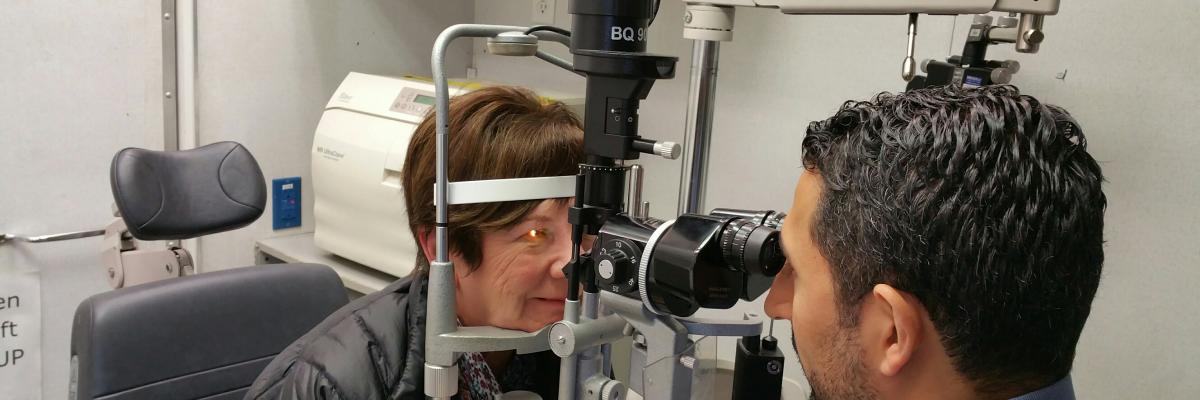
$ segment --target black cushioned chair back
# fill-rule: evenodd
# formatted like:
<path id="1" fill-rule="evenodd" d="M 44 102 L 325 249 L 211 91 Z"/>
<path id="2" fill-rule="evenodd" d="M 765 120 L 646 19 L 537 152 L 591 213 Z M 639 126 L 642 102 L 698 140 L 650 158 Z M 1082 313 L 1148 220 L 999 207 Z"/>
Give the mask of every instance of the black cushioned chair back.
<path id="1" fill-rule="evenodd" d="M 279 352 L 347 302 L 347 295 L 338 276 L 329 267 L 309 264 L 275 264 L 212 272 L 167 280 L 101 293 L 86 299 L 76 310 L 72 335 L 72 379 L 78 399 L 132 400 L 139 399 L 241 399 L 256 377 Z"/>
<path id="2" fill-rule="evenodd" d="M 136 148 L 127 148 L 117 153 L 111 165 L 111 185 L 116 204 L 131 234 L 141 240 L 170 240 L 185 239 L 242 227 L 256 220 L 263 212 L 266 199 L 266 190 L 262 172 L 252 155 L 240 144 L 232 142 L 218 142 L 194 149 L 182 151 L 154 151 Z"/>

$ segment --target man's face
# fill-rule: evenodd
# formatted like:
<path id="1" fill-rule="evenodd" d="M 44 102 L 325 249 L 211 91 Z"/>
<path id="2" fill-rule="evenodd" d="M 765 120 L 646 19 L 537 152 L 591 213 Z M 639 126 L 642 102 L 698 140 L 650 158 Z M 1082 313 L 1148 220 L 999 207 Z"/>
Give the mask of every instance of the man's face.
<path id="1" fill-rule="evenodd" d="M 806 171 L 801 177 L 795 191 L 793 204 L 781 232 L 783 248 L 789 260 L 775 279 L 765 303 L 766 313 L 774 318 L 789 319 L 792 324 L 794 346 L 812 390 L 812 399 L 867 399 L 875 397 L 867 384 L 866 369 L 862 361 L 862 349 L 857 338 L 857 330 L 853 327 L 844 327 L 839 323 L 836 290 L 829 264 L 819 250 L 810 230 L 821 194 L 821 178 L 816 172 Z"/>

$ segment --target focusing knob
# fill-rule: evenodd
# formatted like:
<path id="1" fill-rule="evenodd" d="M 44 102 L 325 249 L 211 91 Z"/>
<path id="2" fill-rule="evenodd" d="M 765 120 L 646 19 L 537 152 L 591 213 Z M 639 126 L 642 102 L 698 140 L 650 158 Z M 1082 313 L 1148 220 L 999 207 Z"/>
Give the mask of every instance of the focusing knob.
<path id="1" fill-rule="evenodd" d="M 620 273 L 621 267 L 629 265 L 629 256 L 620 250 L 615 250 L 607 252 L 598 265 L 598 272 L 601 278 L 611 280 L 615 280 Z"/>
<path id="2" fill-rule="evenodd" d="M 618 293 L 626 293 L 632 291 L 635 285 L 635 280 L 637 260 L 635 259 L 637 254 L 636 249 L 632 244 L 624 240 L 613 240 L 606 243 L 598 252 L 596 266 L 597 276 L 601 284 L 607 287 L 610 291 Z"/>

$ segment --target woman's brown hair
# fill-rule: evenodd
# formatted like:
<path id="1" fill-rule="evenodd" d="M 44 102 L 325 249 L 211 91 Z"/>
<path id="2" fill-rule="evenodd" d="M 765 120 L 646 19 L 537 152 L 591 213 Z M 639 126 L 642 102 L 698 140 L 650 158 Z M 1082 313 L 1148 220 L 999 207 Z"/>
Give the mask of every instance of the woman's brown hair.
<path id="1" fill-rule="evenodd" d="M 449 103 L 449 122 L 448 177 L 451 182 L 464 181 L 574 175 L 584 158 L 581 121 L 563 104 L 558 102 L 545 102 L 529 90 L 507 86 L 492 86 L 473 91 L 451 99 Z M 408 149 L 403 169 L 403 188 L 410 227 L 417 242 L 423 230 L 433 229 L 437 210 L 433 203 L 433 192 L 436 175 L 436 117 L 432 111 L 415 130 Z M 543 200 L 454 205 L 449 208 L 448 242 L 452 253 L 460 255 L 472 271 L 481 263 L 481 233 L 507 228 L 519 222 Z M 428 272 L 429 261 L 423 251 L 418 251 L 416 270 L 420 273 Z"/>

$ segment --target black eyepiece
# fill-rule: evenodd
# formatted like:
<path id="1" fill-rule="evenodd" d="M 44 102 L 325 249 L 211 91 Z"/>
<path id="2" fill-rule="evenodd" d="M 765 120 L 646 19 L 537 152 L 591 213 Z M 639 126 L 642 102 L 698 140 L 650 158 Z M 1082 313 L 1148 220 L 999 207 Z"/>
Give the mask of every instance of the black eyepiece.
<path id="1" fill-rule="evenodd" d="M 724 260 L 728 266 L 739 272 L 769 276 L 774 276 L 781 268 L 784 262 L 779 245 L 779 231 L 747 219 L 737 218 L 730 221 L 720 235 L 721 249 Z"/>

